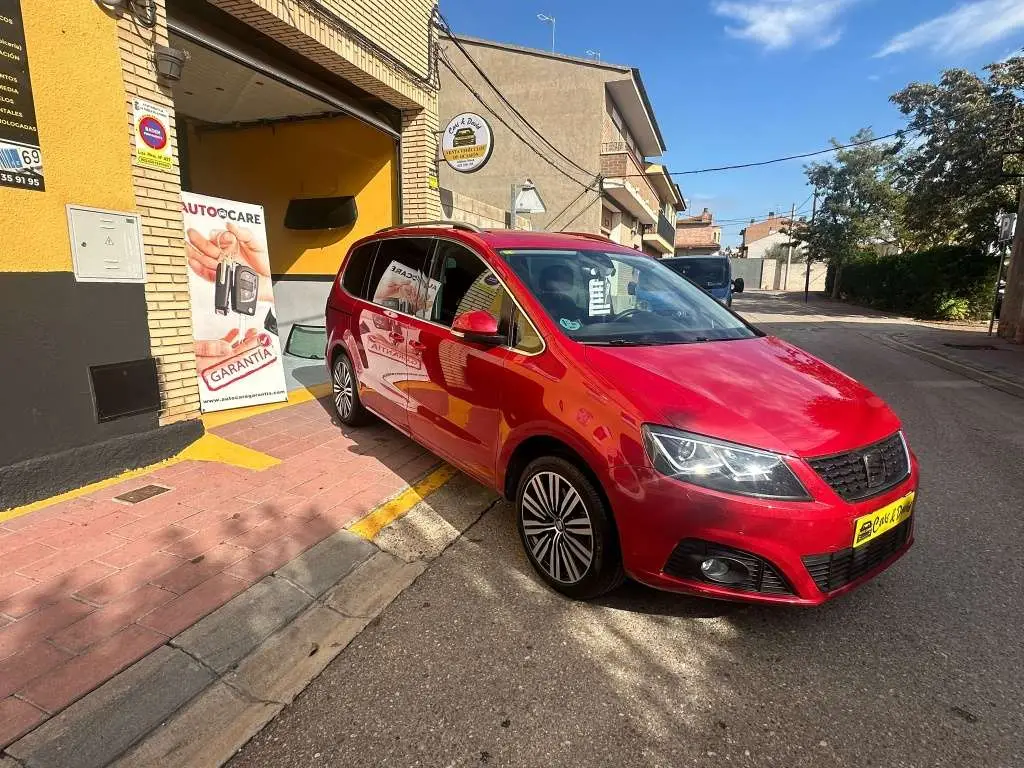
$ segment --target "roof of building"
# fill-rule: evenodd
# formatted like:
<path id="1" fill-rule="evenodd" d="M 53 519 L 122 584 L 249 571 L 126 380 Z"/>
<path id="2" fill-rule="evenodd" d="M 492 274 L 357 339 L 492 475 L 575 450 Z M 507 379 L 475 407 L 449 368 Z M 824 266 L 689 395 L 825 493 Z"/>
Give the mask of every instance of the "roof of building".
<path id="1" fill-rule="evenodd" d="M 551 51 L 480 38 L 462 34 L 455 36 L 458 40 L 478 45 L 504 49 L 569 62 L 626 73 L 630 72 L 633 68 L 626 65 L 620 65 L 598 59 L 571 56 Z M 441 39 L 446 39 L 450 36 L 441 34 Z"/>
<path id="2" fill-rule="evenodd" d="M 666 151 L 667 147 L 648 95 L 639 68 L 614 64 L 596 59 L 575 57 L 548 51 L 462 35 L 455 36 L 458 41 L 483 46 L 575 64 L 629 75 L 632 88 L 646 115 L 654 140 L 661 151 L 645 151 L 646 155 L 655 156 Z M 613 81 L 607 85 L 617 101 L 628 96 L 628 92 Z M 443 35 L 442 38 L 449 40 L 449 36 Z"/>
<path id="3" fill-rule="evenodd" d="M 751 223 L 740 232 L 743 238 L 743 245 L 747 245 L 775 233 L 779 232 L 783 226 L 789 226 L 791 219 L 787 216 L 770 216 L 769 218 Z"/>
<path id="4" fill-rule="evenodd" d="M 701 213 L 691 216 L 678 218 L 676 222 L 677 228 L 682 227 L 706 227 L 713 224 L 713 214 L 706 206 Z"/>

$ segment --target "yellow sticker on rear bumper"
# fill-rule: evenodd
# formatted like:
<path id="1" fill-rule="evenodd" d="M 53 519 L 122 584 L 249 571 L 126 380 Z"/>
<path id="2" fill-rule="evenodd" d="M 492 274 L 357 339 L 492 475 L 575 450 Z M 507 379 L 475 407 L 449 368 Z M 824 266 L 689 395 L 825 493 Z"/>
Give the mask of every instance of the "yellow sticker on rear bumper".
<path id="1" fill-rule="evenodd" d="M 857 547 L 865 544 L 908 519 L 912 513 L 915 496 L 915 492 L 911 492 L 896 501 L 874 512 L 856 519 L 853 547 Z"/>

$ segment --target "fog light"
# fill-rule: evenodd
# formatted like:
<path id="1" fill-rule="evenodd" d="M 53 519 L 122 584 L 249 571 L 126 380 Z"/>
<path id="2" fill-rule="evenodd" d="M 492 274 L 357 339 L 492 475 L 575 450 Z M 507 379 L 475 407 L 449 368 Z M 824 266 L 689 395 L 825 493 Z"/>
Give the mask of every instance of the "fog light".
<path id="1" fill-rule="evenodd" d="M 708 558 L 701 563 L 701 571 L 705 577 L 714 581 L 722 581 L 728 574 L 730 569 L 726 562 L 717 558 Z"/>
<path id="2" fill-rule="evenodd" d="M 702 574 L 706 580 L 726 585 L 734 585 L 745 581 L 749 576 L 748 570 L 742 563 L 730 558 L 710 557 L 702 561 L 700 566 Z"/>

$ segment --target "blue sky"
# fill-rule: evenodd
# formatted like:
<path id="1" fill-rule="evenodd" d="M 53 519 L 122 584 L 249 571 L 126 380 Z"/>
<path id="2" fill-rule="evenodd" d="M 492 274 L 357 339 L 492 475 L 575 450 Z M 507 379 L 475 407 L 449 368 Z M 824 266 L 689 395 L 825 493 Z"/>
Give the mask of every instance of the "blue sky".
<path id="1" fill-rule="evenodd" d="M 639 67 L 669 149 L 663 159 L 673 171 L 746 162 L 820 149 L 833 137 L 846 140 L 861 127 L 871 126 L 877 134 L 889 133 L 905 124 L 888 97 L 911 81 L 935 81 L 946 67 L 977 69 L 1024 46 L 1024 0 L 648 0 L 640 4 L 608 0 L 516 0 L 510 3 L 475 0 L 441 0 L 441 9 L 456 32 L 538 48 L 550 48 L 550 26 L 535 18 L 541 12 L 557 18 L 556 51 L 584 57 L 588 49 L 600 51 L 602 60 Z M 759 217 L 797 205 L 810 214 L 802 160 L 774 166 L 677 178 L 692 209 L 711 208 L 719 220 Z M 723 242 L 734 244 L 742 224 L 724 226 Z"/>

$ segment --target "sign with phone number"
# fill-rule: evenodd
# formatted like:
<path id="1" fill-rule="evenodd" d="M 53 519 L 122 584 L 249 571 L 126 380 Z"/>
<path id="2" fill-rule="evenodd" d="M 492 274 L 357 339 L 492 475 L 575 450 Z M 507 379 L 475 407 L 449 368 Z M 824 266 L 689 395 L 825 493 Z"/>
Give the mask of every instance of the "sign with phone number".
<path id="1" fill-rule="evenodd" d="M 44 191 L 43 163 L 39 140 L 29 69 L 20 0 L 0 0 L 0 185 L 36 191 Z"/>

